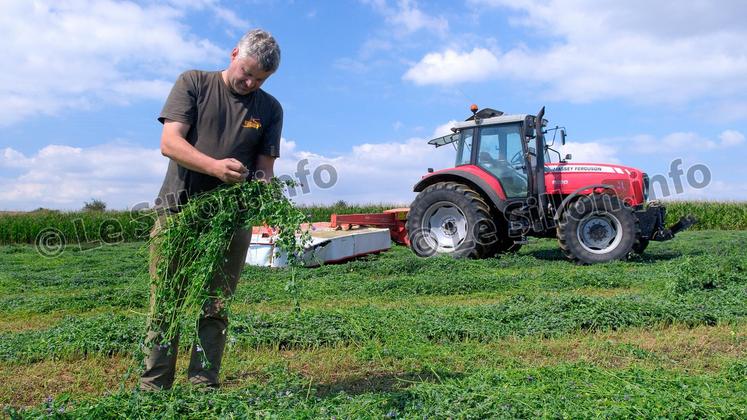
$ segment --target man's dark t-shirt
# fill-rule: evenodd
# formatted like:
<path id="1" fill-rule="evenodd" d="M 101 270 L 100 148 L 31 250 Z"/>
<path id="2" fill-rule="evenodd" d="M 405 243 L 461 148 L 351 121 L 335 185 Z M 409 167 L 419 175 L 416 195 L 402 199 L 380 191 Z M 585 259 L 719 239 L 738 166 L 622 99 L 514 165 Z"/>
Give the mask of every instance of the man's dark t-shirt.
<path id="1" fill-rule="evenodd" d="M 215 159 L 236 158 L 253 174 L 259 154 L 278 157 L 283 118 L 282 107 L 274 97 L 260 89 L 248 95 L 237 95 L 230 90 L 224 82 L 220 71 L 210 72 L 192 70 L 181 74 L 173 87 L 158 119 L 162 123 L 167 119 L 191 125 L 186 138 L 189 143 L 201 152 Z M 171 160 L 156 203 L 157 208 L 165 207 L 174 210 L 194 195 L 211 190 L 222 184 L 220 179 L 188 169 Z"/>

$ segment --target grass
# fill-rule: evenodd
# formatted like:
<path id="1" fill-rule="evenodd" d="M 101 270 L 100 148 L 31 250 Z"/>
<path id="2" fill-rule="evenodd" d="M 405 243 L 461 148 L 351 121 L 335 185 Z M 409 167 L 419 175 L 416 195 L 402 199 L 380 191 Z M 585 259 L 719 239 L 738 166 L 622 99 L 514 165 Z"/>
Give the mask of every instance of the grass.
<path id="1" fill-rule="evenodd" d="M 261 373 L 264 380 L 215 393 L 200 392 L 186 386 L 178 386 L 170 392 L 155 393 L 119 392 L 95 399 L 83 399 L 72 402 L 66 398 L 48 400 L 36 408 L 21 414 L 14 410 L 8 410 L 12 416 L 44 417 L 50 415 L 92 418 L 122 417 L 127 418 L 145 418 L 156 416 L 163 418 L 250 417 L 314 418 L 325 417 L 395 418 L 415 414 L 424 417 L 444 418 L 449 417 L 472 418 L 501 417 L 596 417 L 601 413 L 613 417 L 742 417 L 747 414 L 742 400 L 747 388 L 744 382 L 723 379 L 717 375 L 700 375 L 680 376 L 668 371 L 633 368 L 610 370 L 579 364 L 558 364 L 552 367 L 530 368 L 508 368 L 500 371 L 476 370 L 468 373 L 424 372 L 398 377 L 382 376 L 377 379 L 395 384 L 372 391 L 350 394 L 343 392 L 321 395 L 311 381 L 277 366 L 270 367 Z M 725 375 L 744 369 L 743 365 L 734 365 L 725 371 Z"/>
<path id="2" fill-rule="evenodd" d="M 7 404 L 6 415 L 35 418 L 52 414 L 76 417 L 252 417 L 265 415 L 289 418 L 333 417 L 622 417 L 747 417 L 747 305 L 747 231 L 684 231 L 674 242 L 652 243 L 643 258 L 581 268 L 565 261 L 552 240 L 535 240 L 515 255 L 480 261 L 453 260 L 448 258 L 418 259 L 405 247 L 345 264 L 297 270 L 302 313 L 294 314 L 292 298 L 284 289 L 289 277 L 289 270 L 246 267 L 239 285 L 229 328 L 229 344 L 223 369 L 224 389 L 206 395 L 190 387 L 180 373 L 175 390 L 156 394 L 134 393 L 137 343 L 143 338 L 148 282 L 141 242 L 67 250 L 55 258 L 41 258 L 31 245 L 0 246 L 0 400 Z M 180 358 L 179 373 L 185 369 L 186 357 Z"/>
<path id="3" fill-rule="evenodd" d="M 411 343 L 447 343 L 468 341 L 496 342 L 508 337 L 554 337 L 576 332 L 610 331 L 633 327 L 659 327 L 673 324 L 690 326 L 717 325 L 743 321 L 747 316 L 747 289 L 742 286 L 705 297 L 696 293 L 670 299 L 628 295 L 611 298 L 596 298 L 576 296 L 538 296 L 534 298 L 519 296 L 500 304 L 454 307 L 417 307 L 382 309 L 368 306 L 342 310 L 306 310 L 300 315 L 284 312 L 265 314 L 233 315 L 230 339 L 235 345 L 254 348 L 302 349 L 366 343 L 375 340 L 398 346 Z M 73 359 L 91 354 L 123 354 L 135 349 L 142 333 L 143 316 L 107 315 L 91 317 L 69 317 L 50 329 L 0 335 L 0 361 L 35 362 L 49 357 Z"/>
<path id="4" fill-rule="evenodd" d="M 264 378 L 263 370 L 270 366 L 279 365 L 314 380 L 316 387 L 315 394 L 322 396 L 333 395 L 342 391 L 351 394 L 402 387 L 425 372 L 436 371 L 467 372 L 475 370 L 495 370 L 555 366 L 560 362 L 568 364 L 585 364 L 602 369 L 641 368 L 653 370 L 662 368 L 682 373 L 705 375 L 719 375 L 747 354 L 747 323 L 731 326 L 687 328 L 673 327 L 652 331 L 641 329 L 601 333 L 579 334 L 554 338 L 510 338 L 497 343 L 422 344 L 410 347 L 405 357 L 390 353 L 384 344 L 372 342 L 364 346 L 341 346 L 302 350 L 279 351 L 271 349 L 243 350 L 230 348 L 223 367 L 224 383 L 227 388 L 240 388 Z M 0 368 L 0 375 L 7 378 L 8 399 L 24 405 L 35 405 L 50 395 L 64 394 L 83 399 L 101 389 L 118 389 L 121 378 L 130 367 L 131 360 L 125 357 L 92 356 L 73 363 L 43 361 L 33 364 L 6 365 Z M 186 360 L 180 360 L 179 371 L 186 369 Z M 134 378 L 130 377 L 126 386 L 135 386 Z M 179 377 L 177 383 L 184 383 L 184 378 Z M 54 380 L 63 376 L 67 381 Z"/>

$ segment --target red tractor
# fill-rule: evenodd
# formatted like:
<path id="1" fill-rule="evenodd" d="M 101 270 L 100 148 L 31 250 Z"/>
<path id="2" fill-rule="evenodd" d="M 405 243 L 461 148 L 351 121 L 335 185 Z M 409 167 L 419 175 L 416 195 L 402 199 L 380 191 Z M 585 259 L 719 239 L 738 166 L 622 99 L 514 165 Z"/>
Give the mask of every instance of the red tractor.
<path id="1" fill-rule="evenodd" d="M 668 229 L 664 225 L 666 208 L 655 201 L 648 203 L 649 179 L 646 173 L 634 168 L 620 165 L 589 163 L 569 163 L 570 154 L 563 159 L 553 147 L 556 136 L 565 145 L 565 130 L 559 127 L 547 130 L 543 107 L 537 115 L 505 115 L 501 112 L 487 108 L 479 111 L 473 104 L 471 117 L 452 128 L 453 134 L 431 140 L 429 144 L 439 147 L 450 144 L 456 148 L 456 167 L 435 172 L 431 169 L 413 189 L 419 193 L 410 208 L 406 224 L 411 249 L 419 256 L 449 254 L 456 257 L 487 258 L 499 253 L 514 252 L 527 242 L 527 237 L 557 237 L 565 257 L 582 264 L 592 264 L 625 258 L 632 253 L 641 254 L 651 240 L 661 241 L 672 239 L 676 233 L 691 226 L 696 221 L 692 216 L 685 217 Z M 549 145 L 544 137 L 550 131 L 555 132 Z"/>

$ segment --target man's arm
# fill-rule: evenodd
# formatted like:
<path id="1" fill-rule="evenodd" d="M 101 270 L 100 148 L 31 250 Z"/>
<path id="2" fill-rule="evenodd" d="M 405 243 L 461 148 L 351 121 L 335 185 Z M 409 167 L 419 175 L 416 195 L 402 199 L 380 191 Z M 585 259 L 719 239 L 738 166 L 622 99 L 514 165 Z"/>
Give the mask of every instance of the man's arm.
<path id="1" fill-rule="evenodd" d="M 189 124 L 165 119 L 163 128 L 160 148 L 163 155 L 175 161 L 183 167 L 215 177 L 226 183 L 236 183 L 244 180 L 248 171 L 240 161 L 230 158 L 218 160 L 206 155 L 198 150 L 187 141 L 186 137 L 190 128 Z M 272 171 L 272 165 L 269 170 Z"/>
<path id="2" fill-rule="evenodd" d="M 257 158 L 256 167 L 256 175 L 257 179 L 267 182 L 274 176 L 274 163 L 276 158 L 272 156 L 260 154 Z"/>

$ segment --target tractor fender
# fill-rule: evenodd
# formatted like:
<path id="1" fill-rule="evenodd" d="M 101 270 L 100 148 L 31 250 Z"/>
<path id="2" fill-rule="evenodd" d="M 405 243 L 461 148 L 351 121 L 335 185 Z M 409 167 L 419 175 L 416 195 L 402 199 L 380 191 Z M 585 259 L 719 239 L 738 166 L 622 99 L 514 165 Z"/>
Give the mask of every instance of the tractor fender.
<path id="1" fill-rule="evenodd" d="M 479 176 L 469 172 L 461 170 L 444 170 L 425 177 L 418 182 L 413 188 L 413 192 L 420 192 L 429 186 L 439 182 L 445 182 L 449 181 L 463 183 L 474 189 L 485 198 L 499 211 L 503 213 L 506 207 L 506 201 L 504 192 L 499 184 L 492 186 L 484 179 Z"/>
<path id="2" fill-rule="evenodd" d="M 607 190 L 615 191 L 613 186 L 608 184 L 592 184 L 578 189 L 566 197 L 562 201 L 558 206 L 556 213 L 555 211 L 554 220 L 557 222 L 559 222 L 563 213 L 575 199 L 587 194 L 581 194 L 581 192 L 591 189 L 595 189 L 599 188 Z"/>

